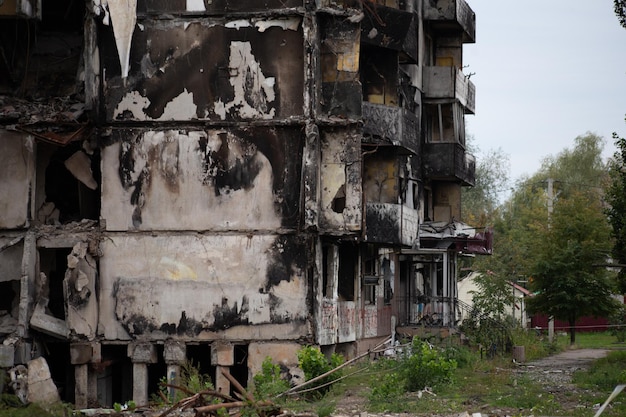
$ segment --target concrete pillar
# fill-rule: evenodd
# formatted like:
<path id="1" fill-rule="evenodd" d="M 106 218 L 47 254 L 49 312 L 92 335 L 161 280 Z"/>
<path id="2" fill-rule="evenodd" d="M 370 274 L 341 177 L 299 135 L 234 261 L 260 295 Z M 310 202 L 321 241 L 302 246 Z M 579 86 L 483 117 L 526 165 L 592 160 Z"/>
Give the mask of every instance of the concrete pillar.
<path id="1" fill-rule="evenodd" d="M 133 363 L 133 401 L 138 405 L 146 405 L 148 402 L 148 367 L 146 363 Z"/>
<path id="2" fill-rule="evenodd" d="M 170 341 L 165 343 L 164 348 L 164 358 L 167 365 L 167 379 L 169 384 L 176 385 L 180 385 L 180 373 L 181 365 L 183 365 L 186 360 L 186 347 L 184 343 Z M 176 390 L 171 387 L 168 391 L 169 398 L 173 401 L 176 395 Z"/>
<path id="3" fill-rule="evenodd" d="M 128 350 L 129 356 L 133 364 L 133 400 L 138 406 L 142 406 L 148 404 L 148 364 L 157 362 L 157 353 L 154 345 L 145 343 L 140 343 L 136 344 L 128 344 Z"/>
<path id="4" fill-rule="evenodd" d="M 234 365 L 234 349 L 232 345 L 227 343 L 214 343 L 211 347 L 211 363 L 216 366 L 216 372 L 215 389 L 223 393 L 228 394 L 230 393 L 230 383 L 226 377 L 222 373 L 222 371 L 229 372 L 229 367 Z"/>
<path id="5" fill-rule="evenodd" d="M 90 343 L 72 343 L 70 346 L 70 362 L 74 367 L 75 378 L 76 382 L 75 387 L 75 406 L 78 408 L 87 408 L 95 404 L 97 400 L 97 392 L 96 375 L 94 371 L 90 368 L 89 364 L 93 362 L 96 357 L 94 354 L 94 345 Z"/>
<path id="6" fill-rule="evenodd" d="M 74 365 L 75 381 L 75 400 L 74 404 L 77 409 L 81 409 L 88 408 L 89 404 L 89 397 L 88 393 L 89 389 L 89 370 L 87 364 L 80 365 Z"/>

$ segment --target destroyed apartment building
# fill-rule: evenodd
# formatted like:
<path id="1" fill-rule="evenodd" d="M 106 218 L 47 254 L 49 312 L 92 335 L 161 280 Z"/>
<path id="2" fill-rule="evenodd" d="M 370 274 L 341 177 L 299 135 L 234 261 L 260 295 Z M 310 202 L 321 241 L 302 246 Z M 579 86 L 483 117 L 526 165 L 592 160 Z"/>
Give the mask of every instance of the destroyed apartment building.
<path id="1" fill-rule="evenodd" d="M 297 368 L 296 351 L 308 344 L 352 357 L 388 339 L 397 329 L 409 329 L 428 316 L 430 325 L 452 328 L 458 321 L 456 280 L 458 255 L 491 252 L 491 233 L 468 228 L 461 221 L 460 188 L 474 185 L 475 161 L 465 148 L 464 115 L 474 113 L 474 85 L 463 72 L 463 44 L 475 41 L 475 15 L 465 0 L 107 0 L 2 0 L 0 6 L 0 368 L 6 370 L 43 358 L 62 399 L 81 407 L 133 400 L 145 404 L 162 377 L 176 375 L 184 361 L 193 360 L 225 392 L 231 389 L 225 370 L 246 387 L 267 356 L 287 368 Z"/>

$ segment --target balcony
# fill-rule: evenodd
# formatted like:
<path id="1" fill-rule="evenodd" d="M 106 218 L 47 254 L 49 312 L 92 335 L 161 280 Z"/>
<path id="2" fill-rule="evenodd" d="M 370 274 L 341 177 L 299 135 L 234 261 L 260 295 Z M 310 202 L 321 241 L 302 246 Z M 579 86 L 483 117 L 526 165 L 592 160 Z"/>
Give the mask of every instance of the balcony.
<path id="1" fill-rule="evenodd" d="M 397 51 L 400 53 L 400 61 L 403 62 L 417 63 L 418 48 L 417 29 L 417 15 L 411 12 L 400 10 L 396 7 L 387 7 L 379 5 L 372 5 L 364 10 L 367 17 L 361 21 L 361 41 L 364 43 Z"/>
<path id="2" fill-rule="evenodd" d="M 419 154 L 420 142 L 420 121 L 417 115 L 401 107 L 363 102 L 362 110 L 364 126 L 363 127 L 364 134 L 363 143 L 384 144 L 403 147 L 416 154 Z"/>
<path id="3" fill-rule="evenodd" d="M 462 71 L 454 67 L 448 66 L 432 66 L 423 68 L 424 101 L 427 103 L 435 103 L 440 100 L 456 99 L 463 107 L 466 114 L 474 114 L 475 110 L 475 87 L 468 77 L 464 75 Z"/>
<path id="4" fill-rule="evenodd" d="M 473 186 L 475 182 L 475 170 L 476 164 L 474 155 L 466 153 L 465 148 L 461 145 L 457 143 L 427 143 L 423 145 L 423 161 L 424 177 L 433 180 L 438 180 L 459 182 L 463 185 L 468 186 Z"/>
<path id="5" fill-rule="evenodd" d="M 366 210 L 366 241 L 373 243 L 399 244 L 409 246 L 413 244 L 418 235 L 419 223 L 418 211 L 400 204 L 382 203 L 367 203 Z"/>
<path id="6" fill-rule="evenodd" d="M 424 2 L 424 19 L 430 22 L 433 29 L 444 33 L 457 32 L 461 31 L 463 34 L 463 43 L 475 43 L 475 29 L 476 23 L 475 14 L 465 0 L 429 0 Z"/>

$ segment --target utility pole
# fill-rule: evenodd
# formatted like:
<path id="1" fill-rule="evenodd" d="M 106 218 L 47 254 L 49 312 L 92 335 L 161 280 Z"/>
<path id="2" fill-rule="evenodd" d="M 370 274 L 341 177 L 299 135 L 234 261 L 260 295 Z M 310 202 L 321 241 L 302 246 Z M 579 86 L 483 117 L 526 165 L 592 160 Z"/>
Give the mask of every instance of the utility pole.
<path id="1" fill-rule="evenodd" d="M 551 224 L 551 220 L 553 209 L 554 192 L 553 185 L 554 180 L 552 178 L 548 178 L 547 182 L 548 182 L 547 188 L 548 206 L 548 227 L 550 228 Z M 550 316 L 548 319 L 548 331 L 549 341 L 551 344 L 554 340 L 554 317 Z"/>

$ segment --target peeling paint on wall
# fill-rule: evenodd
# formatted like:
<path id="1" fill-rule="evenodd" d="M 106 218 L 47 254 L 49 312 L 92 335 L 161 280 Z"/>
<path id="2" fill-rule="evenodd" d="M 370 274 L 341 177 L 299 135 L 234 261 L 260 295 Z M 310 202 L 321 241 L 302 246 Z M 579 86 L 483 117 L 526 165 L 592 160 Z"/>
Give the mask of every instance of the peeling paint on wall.
<path id="1" fill-rule="evenodd" d="M 306 322 L 309 315 L 308 306 L 301 301 L 306 299 L 309 286 L 305 278 L 306 253 L 302 242 L 295 236 L 254 235 L 249 237 L 240 235 L 212 235 L 202 236 L 188 234 L 172 236 L 165 235 L 151 236 L 140 235 L 112 236 L 103 242 L 101 263 L 101 294 L 112 294 L 100 298 L 100 326 L 107 334 L 107 338 L 124 338 L 125 334 L 158 338 L 164 334 L 210 338 L 212 334 L 240 324 L 259 325 L 274 323 Z M 172 276 L 172 264 L 189 275 L 185 277 Z M 161 261 L 165 258 L 170 258 L 166 264 Z"/>
<path id="2" fill-rule="evenodd" d="M 107 118 L 112 121 L 185 120 L 205 120 L 273 119 L 303 115 L 304 57 L 303 31 L 300 18 L 283 18 L 279 19 L 247 19 L 224 22 L 211 20 L 163 21 L 147 20 L 141 22 L 143 28 L 134 34 L 130 62 L 139 63 L 131 67 L 127 80 L 116 74 L 117 62 L 111 62 L 112 46 L 104 41 L 101 51 L 107 76 L 105 87 Z"/>
<path id="3" fill-rule="evenodd" d="M 261 127 L 249 130 L 173 131 L 175 130 L 136 132 L 125 141 L 115 142 L 103 150 L 104 183 L 103 188 L 102 217 L 107 219 L 107 230 L 146 229 L 156 228 L 177 230 L 181 228 L 192 230 L 272 229 L 281 226 L 294 228 L 299 220 L 299 188 L 303 140 L 301 130 L 296 128 L 275 129 Z"/>
<path id="4" fill-rule="evenodd" d="M 229 81 L 234 90 L 234 99 L 226 104 L 219 99 L 214 103 L 214 111 L 222 120 L 226 120 L 226 114 L 236 112 L 236 117 L 245 119 L 256 118 L 272 119 L 275 115 L 276 109 L 268 105 L 275 100 L 274 86 L 276 81 L 274 77 L 265 77 L 251 50 L 251 42 L 231 42 L 229 68 L 230 75 Z"/>

